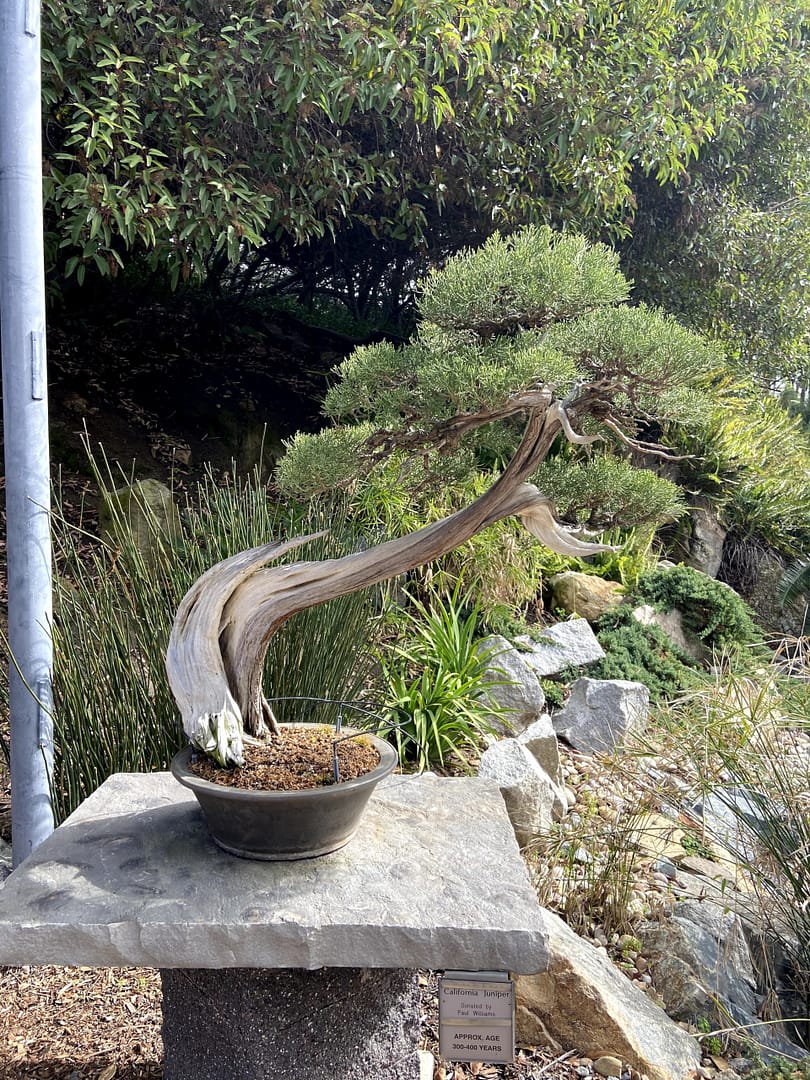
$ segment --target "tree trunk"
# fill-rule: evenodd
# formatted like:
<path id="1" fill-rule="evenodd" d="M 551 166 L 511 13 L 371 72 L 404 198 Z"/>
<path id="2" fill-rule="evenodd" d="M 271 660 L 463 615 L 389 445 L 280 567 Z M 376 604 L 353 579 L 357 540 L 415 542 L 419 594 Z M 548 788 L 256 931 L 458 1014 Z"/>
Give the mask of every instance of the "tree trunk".
<path id="1" fill-rule="evenodd" d="M 394 577 L 441 556 L 467 541 L 484 527 L 509 515 L 519 515 L 529 529 L 553 550 L 582 555 L 606 549 L 604 545 L 582 543 L 568 534 L 553 519 L 550 501 L 524 480 L 541 463 L 561 429 L 577 440 L 560 405 L 551 405 L 531 415 L 515 456 L 491 488 L 467 507 L 418 531 L 341 558 L 267 568 L 265 563 L 311 538 L 305 537 L 244 552 L 215 566 L 199 579 L 183 600 L 173 627 L 167 658 L 168 679 L 181 710 L 184 729 L 193 743 L 227 765 L 241 759 L 241 727 L 252 736 L 265 737 L 275 721 L 260 688 L 269 638 L 295 613 Z"/>

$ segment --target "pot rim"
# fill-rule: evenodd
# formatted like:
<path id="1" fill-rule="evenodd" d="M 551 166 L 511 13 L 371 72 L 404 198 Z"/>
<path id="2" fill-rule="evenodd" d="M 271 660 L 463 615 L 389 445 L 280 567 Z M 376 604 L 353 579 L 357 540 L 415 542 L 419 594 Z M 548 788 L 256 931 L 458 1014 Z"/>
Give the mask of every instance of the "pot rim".
<path id="1" fill-rule="evenodd" d="M 392 772 L 398 763 L 398 755 L 392 744 L 376 734 L 359 729 L 343 727 L 339 734 L 343 736 L 356 733 L 371 739 L 380 755 L 380 761 L 376 767 L 359 777 L 338 783 L 303 789 L 277 790 L 250 789 L 217 784 L 198 776 L 190 770 L 189 763 L 194 747 L 189 744 L 176 753 L 172 759 L 170 769 L 176 780 L 193 791 L 221 795 L 233 799 L 261 799 L 269 801 L 283 799 L 304 800 L 320 793 L 324 794 L 351 791 L 370 785 L 375 785 Z M 285 723 L 280 727 L 331 727 L 331 725 L 304 723 Z"/>

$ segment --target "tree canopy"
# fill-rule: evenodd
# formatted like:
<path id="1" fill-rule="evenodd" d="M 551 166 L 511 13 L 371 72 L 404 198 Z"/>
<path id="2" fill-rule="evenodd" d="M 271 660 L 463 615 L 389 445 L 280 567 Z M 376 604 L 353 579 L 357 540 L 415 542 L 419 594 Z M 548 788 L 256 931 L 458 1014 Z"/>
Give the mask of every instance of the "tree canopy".
<path id="1" fill-rule="evenodd" d="M 279 465 L 280 487 L 301 496 L 350 484 L 397 457 L 407 478 L 409 463 L 419 463 L 412 483 L 476 474 L 484 461 L 501 460 L 503 475 L 516 473 L 566 505 L 573 520 L 630 525 L 677 515 L 681 505 L 676 487 L 648 470 L 635 470 L 627 463 L 606 467 L 605 449 L 652 449 L 643 438 L 664 420 L 683 424 L 706 409 L 695 385 L 720 360 L 711 344 L 656 309 L 627 304 L 629 286 L 612 251 L 579 236 L 555 234 L 549 227 L 529 227 L 506 239 L 494 235 L 478 250 L 461 252 L 424 280 L 417 305 L 421 319 L 413 339 L 400 348 L 387 343 L 360 347 L 337 368 L 323 408 L 333 424 L 317 434 L 298 434 Z M 573 468 L 559 452 L 565 443 L 579 449 L 584 458 Z"/>
<path id="2" fill-rule="evenodd" d="M 709 142 L 732 157 L 751 124 L 753 111 L 797 65 L 798 0 L 705 0 L 697 7 L 682 0 L 526 0 L 370 0 L 348 7 L 333 0 L 245 1 L 235 6 L 208 0 L 130 0 L 103 6 L 84 0 L 45 0 L 43 8 L 46 188 L 51 265 L 81 281 L 86 273 L 115 274 L 133 254 L 161 270 L 174 282 L 216 275 L 229 265 L 275 284 L 289 276 L 339 278 L 336 262 L 346 263 L 344 291 L 405 290 L 419 251 L 441 255 L 491 231 L 533 221 L 570 222 L 591 235 L 627 233 L 634 212 L 636 175 L 651 175 L 657 183 L 680 181 Z"/>

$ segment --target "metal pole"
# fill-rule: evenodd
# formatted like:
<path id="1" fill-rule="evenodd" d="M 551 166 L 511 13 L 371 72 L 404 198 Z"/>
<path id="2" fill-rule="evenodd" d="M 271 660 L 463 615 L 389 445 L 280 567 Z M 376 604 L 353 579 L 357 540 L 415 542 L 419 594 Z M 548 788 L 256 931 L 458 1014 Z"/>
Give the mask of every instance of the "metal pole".
<path id="1" fill-rule="evenodd" d="M 12 819 L 13 860 L 15 867 L 53 831 L 54 823 L 48 780 L 52 767 L 53 734 L 49 711 L 52 669 L 50 504 L 41 156 L 40 0 L 0 0 L 0 326 L 6 486 L 9 640 L 13 661 L 10 665 Z"/>

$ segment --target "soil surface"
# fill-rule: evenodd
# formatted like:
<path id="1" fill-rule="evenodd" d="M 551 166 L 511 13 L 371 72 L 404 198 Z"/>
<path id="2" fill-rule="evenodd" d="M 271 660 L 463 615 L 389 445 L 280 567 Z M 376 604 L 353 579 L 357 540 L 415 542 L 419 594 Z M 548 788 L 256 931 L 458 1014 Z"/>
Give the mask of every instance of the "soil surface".
<path id="1" fill-rule="evenodd" d="M 245 765 L 234 768 L 223 768 L 209 758 L 200 757 L 188 766 L 197 776 L 222 786 L 253 790 L 281 791 L 312 789 L 354 779 L 370 772 L 379 764 L 380 755 L 369 739 L 363 735 L 335 737 L 334 729 L 326 725 L 313 729 L 284 728 L 267 745 L 246 745 L 244 749 Z"/>

